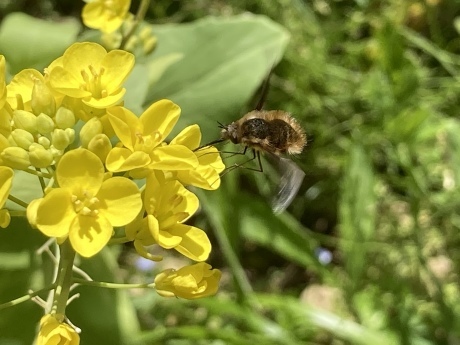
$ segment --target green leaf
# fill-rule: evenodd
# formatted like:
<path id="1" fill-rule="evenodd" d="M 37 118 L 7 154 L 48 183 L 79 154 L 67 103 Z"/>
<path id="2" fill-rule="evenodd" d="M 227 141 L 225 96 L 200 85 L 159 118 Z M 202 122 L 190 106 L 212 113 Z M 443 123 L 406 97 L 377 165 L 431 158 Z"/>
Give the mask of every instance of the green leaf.
<path id="1" fill-rule="evenodd" d="M 406 142 L 411 139 L 415 136 L 421 124 L 430 116 L 430 112 L 428 109 L 416 108 L 406 108 L 398 114 L 390 119 L 385 125 L 385 132 L 394 140 L 398 142 L 402 141 Z"/>
<path id="2" fill-rule="evenodd" d="M 344 241 L 340 241 L 340 248 L 345 258 L 345 265 L 350 277 L 351 284 L 359 286 L 362 276 L 367 268 L 366 251 L 366 241 L 371 240 L 375 231 L 376 213 L 376 197 L 374 191 L 374 176 L 370 161 L 363 147 L 359 143 L 354 143 L 350 150 L 349 161 L 342 184 L 342 188 L 339 208 L 340 222 L 339 226 L 341 237 Z"/>
<path id="3" fill-rule="evenodd" d="M 353 344 L 399 344 L 398 339 L 394 334 L 388 331 L 376 331 L 365 327 L 351 320 L 348 320 L 338 315 L 328 311 L 312 307 L 305 303 L 301 303 L 296 299 L 291 297 L 279 295 L 267 295 L 259 297 L 264 307 L 272 308 L 280 311 L 284 310 L 290 315 L 296 315 L 295 319 L 300 323 L 310 324 L 320 329 L 327 331 L 334 336 L 347 341 Z"/>
<path id="4" fill-rule="evenodd" d="M 281 58 L 288 41 L 289 35 L 283 27 L 263 16 L 243 15 L 229 18 L 207 18 L 189 24 L 175 25 L 162 25 L 154 28 L 159 40 L 159 46 L 152 58 L 159 58 L 173 54 L 180 54 L 183 58 L 174 64 L 172 68 L 167 69 L 157 82 L 152 76 L 158 66 L 150 62 L 152 81 L 144 107 L 159 99 L 168 98 L 180 105 L 182 109 L 182 115 L 177 130 L 195 122 L 201 126 L 205 140 L 214 139 L 219 133 L 216 127 L 216 121 L 227 122 L 237 119 L 241 114 L 241 110 L 272 68 Z"/>
<path id="5" fill-rule="evenodd" d="M 48 21 L 35 18 L 22 13 L 12 13 L 4 19 L 0 28 L 0 51 L 5 57 L 10 67 L 10 71 L 13 75 L 26 68 L 33 68 L 41 70 L 56 58 L 63 53 L 65 49 L 75 41 L 80 27 L 79 22 L 75 19 L 66 19 L 65 21 L 55 22 Z"/>

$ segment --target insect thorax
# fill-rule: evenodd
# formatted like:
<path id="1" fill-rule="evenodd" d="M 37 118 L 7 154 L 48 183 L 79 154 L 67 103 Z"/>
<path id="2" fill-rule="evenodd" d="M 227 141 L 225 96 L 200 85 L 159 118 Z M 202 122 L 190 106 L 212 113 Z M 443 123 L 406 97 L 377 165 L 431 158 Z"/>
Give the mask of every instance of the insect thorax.
<path id="1" fill-rule="evenodd" d="M 297 134 L 293 128 L 285 121 L 278 119 L 268 121 L 258 118 L 253 118 L 242 122 L 240 130 L 242 141 L 249 145 L 261 146 L 261 148 L 273 153 L 284 153 L 288 151 L 289 145 L 292 140 L 297 140 Z"/>

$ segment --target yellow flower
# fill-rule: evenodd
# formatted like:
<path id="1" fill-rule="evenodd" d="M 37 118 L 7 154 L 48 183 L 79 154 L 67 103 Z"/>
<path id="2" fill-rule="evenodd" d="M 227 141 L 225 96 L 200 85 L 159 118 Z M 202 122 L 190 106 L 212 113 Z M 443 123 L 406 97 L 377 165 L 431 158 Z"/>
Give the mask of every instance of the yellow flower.
<path id="1" fill-rule="evenodd" d="M 76 252 L 85 257 L 93 256 L 101 250 L 107 243 L 112 235 L 113 227 L 124 226 L 133 220 L 142 208 L 142 202 L 138 188 L 135 183 L 125 177 L 112 177 L 104 180 L 104 170 L 102 162 L 95 154 L 85 149 L 77 149 L 63 154 L 56 171 L 56 179 L 60 188 L 53 189 L 42 198 L 40 202 L 31 204 L 36 210 L 36 214 L 28 212 L 29 222 L 37 227 L 41 232 L 50 237 L 65 238 L 67 235 Z"/>
<path id="2" fill-rule="evenodd" d="M 194 152 L 198 160 L 198 166 L 193 169 L 179 171 L 174 175 L 179 181 L 186 185 L 190 185 L 209 190 L 216 190 L 220 185 L 220 173 L 226 168 L 217 149 L 214 147 L 205 147 Z M 184 145 L 193 151 L 199 147 L 201 140 L 201 132 L 198 125 L 191 125 L 178 134 L 170 143 L 170 145 Z"/>
<path id="3" fill-rule="evenodd" d="M 164 145 L 163 141 L 169 134 L 176 123 L 180 115 L 180 107 L 169 100 L 164 99 L 152 104 L 139 118 L 126 108 L 122 107 L 113 107 L 108 110 L 109 120 L 118 138 L 120 139 L 122 146 L 115 147 L 109 153 L 106 160 L 106 165 L 108 170 L 114 172 L 126 171 L 140 168 L 153 169 L 176 170 L 185 170 L 194 168 L 198 165 L 198 161 L 195 155 L 190 149 L 183 145 Z"/>
<path id="4" fill-rule="evenodd" d="M 44 83 L 44 78 L 42 74 L 38 71 L 34 69 L 24 69 L 13 77 L 13 78 L 7 86 L 7 100 L 12 109 L 17 110 L 23 110 L 32 111 L 31 103 L 33 94 L 32 92 L 34 88 L 35 84 L 37 80 L 42 83 Z M 50 115 L 55 115 L 53 114 L 47 114 Z"/>
<path id="5" fill-rule="evenodd" d="M 156 276 L 154 282 L 157 293 L 165 297 L 179 297 L 187 299 L 195 299 L 213 295 L 217 292 L 219 283 L 221 276 L 221 272 L 215 268 L 211 270 L 211 266 L 205 263 L 198 263 L 193 265 L 184 267 L 178 270 L 170 269 L 164 271 Z"/>
<path id="6" fill-rule="evenodd" d="M 198 198 L 177 181 L 160 181 L 154 172 L 147 177 L 144 199 L 144 207 L 147 214 L 142 221 L 131 224 L 126 227 L 126 235 L 130 240 L 134 240 L 135 247 L 141 255 L 143 255 L 142 246 L 147 246 L 155 243 L 166 249 L 174 249 L 185 256 L 195 261 L 203 261 L 207 259 L 211 250 L 211 244 L 205 232 L 197 227 L 181 224 L 188 219 L 195 213 L 199 206 Z"/>
<path id="7" fill-rule="evenodd" d="M 8 197 L 12 184 L 14 174 L 12 169 L 4 166 L 0 166 L 0 227 L 5 228 L 9 225 L 10 221 L 10 215 L 7 209 L 2 209 L 4 206 Z"/>
<path id="8" fill-rule="evenodd" d="M 40 319 L 40 328 L 37 339 L 37 345 L 77 345 L 81 342 L 78 334 L 72 327 L 65 323 L 62 323 L 58 321 L 55 315 L 47 314 Z"/>
<path id="9" fill-rule="evenodd" d="M 73 43 L 64 53 L 63 56 L 54 61 L 48 68 L 48 76 L 51 87 L 55 90 L 63 94 L 72 98 L 79 99 L 87 106 L 98 109 L 103 109 L 120 103 L 126 91 L 122 86 L 134 66 L 134 56 L 130 53 L 120 50 L 113 50 L 108 52 L 99 44 L 89 42 Z M 90 117 L 82 120 L 88 120 L 91 116 L 87 115 Z"/>
<path id="10" fill-rule="evenodd" d="M 86 4 L 83 9 L 82 14 L 83 23 L 90 28 L 99 30 L 105 33 L 111 33 L 118 29 L 123 23 L 129 10 L 130 4 L 130 0 L 96 0 Z"/>

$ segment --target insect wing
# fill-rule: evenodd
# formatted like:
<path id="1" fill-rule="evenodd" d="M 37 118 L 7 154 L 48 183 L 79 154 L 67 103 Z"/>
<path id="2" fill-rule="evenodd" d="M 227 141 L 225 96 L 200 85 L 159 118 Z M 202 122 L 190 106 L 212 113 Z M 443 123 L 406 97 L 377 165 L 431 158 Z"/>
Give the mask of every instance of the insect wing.
<path id="1" fill-rule="evenodd" d="M 278 214 L 282 212 L 289 206 L 296 195 L 300 187 L 305 176 L 305 174 L 292 160 L 282 157 L 278 157 L 279 161 L 278 162 L 281 174 L 278 191 L 272 202 L 272 208 L 274 213 Z"/>

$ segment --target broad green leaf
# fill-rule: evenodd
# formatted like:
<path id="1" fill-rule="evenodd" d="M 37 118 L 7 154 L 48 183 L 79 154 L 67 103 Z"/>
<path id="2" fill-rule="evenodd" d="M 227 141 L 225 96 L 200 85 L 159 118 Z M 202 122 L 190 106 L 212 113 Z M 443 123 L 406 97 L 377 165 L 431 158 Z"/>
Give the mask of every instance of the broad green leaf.
<path id="1" fill-rule="evenodd" d="M 397 338 L 393 333 L 386 331 L 378 331 L 372 330 L 361 325 L 352 320 L 346 319 L 334 313 L 313 307 L 305 303 L 301 303 L 296 299 L 291 297 L 279 295 L 267 295 L 260 299 L 265 308 L 272 308 L 279 311 L 283 310 L 290 315 L 296 315 L 295 319 L 306 324 L 310 324 L 328 332 L 335 337 L 345 340 L 353 344 L 379 344 L 383 345 L 399 343 Z"/>
<path id="2" fill-rule="evenodd" d="M 148 69 L 144 65 L 140 64 L 136 64 L 133 70 L 124 85 L 126 89 L 126 93 L 124 97 L 124 106 L 130 110 L 139 117 L 143 111 L 142 103 L 143 104 L 147 92 L 148 84 L 148 79 L 144 77 L 148 74 Z"/>
<path id="3" fill-rule="evenodd" d="M 2 23 L 0 29 L 0 52 L 5 56 L 6 60 L 10 67 L 10 72 L 14 74 L 25 68 L 33 68 L 41 70 L 64 52 L 66 48 L 74 42 L 80 28 L 78 21 L 70 18 L 59 22 L 53 22 L 32 17 L 22 13 L 12 13 L 5 18 Z"/>
<path id="4" fill-rule="evenodd" d="M 168 98 L 179 104 L 182 109 L 182 115 L 177 130 L 193 123 L 199 123 L 204 134 L 204 140 L 212 139 L 220 134 L 216 126 L 216 121 L 225 122 L 233 121 L 242 115 L 241 110 L 271 69 L 281 58 L 290 36 L 284 28 L 264 16 L 242 15 L 229 18 L 207 18 L 189 24 L 156 26 L 154 32 L 158 37 L 159 45 L 152 57 L 156 59 L 173 54 L 182 54 L 182 59 L 176 62 L 171 68 L 167 69 L 158 81 L 151 85 L 144 107 L 161 98 Z M 154 73 L 156 66 L 152 61 L 149 65 Z"/>
<path id="5" fill-rule="evenodd" d="M 339 214 L 340 218 L 339 225 L 340 234 L 341 238 L 345 240 L 340 242 L 340 248 L 344 256 L 345 265 L 349 275 L 351 284 L 359 286 L 364 273 L 367 268 L 366 251 L 366 241 L 371 240 L 375 231 L 376 213 L 376 198 L 374 190 L 374 177 L 370 161 L 363 147 L 359 143 L 354 143 L 349 151 L 349 160 L 342 183 L 342 188 L 339 209 Z"/>

